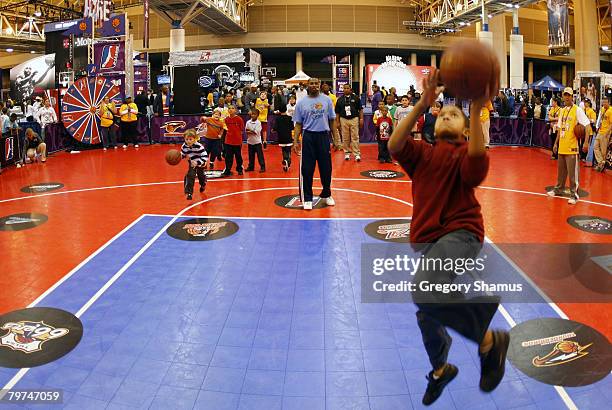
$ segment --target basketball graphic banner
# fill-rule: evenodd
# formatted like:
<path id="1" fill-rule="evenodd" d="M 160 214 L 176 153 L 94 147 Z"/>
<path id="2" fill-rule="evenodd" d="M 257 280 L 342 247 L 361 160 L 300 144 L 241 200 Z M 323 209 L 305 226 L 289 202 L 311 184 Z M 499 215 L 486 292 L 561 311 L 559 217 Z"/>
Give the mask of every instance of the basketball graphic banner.
<path id="1" fill-rule="evenodd" d="M 568 12 L 568 0 L 547 0 L 548 14 L 548 41 L 549 55 L 568 55 L 570 46 L 570 28 Z"/>
<path id="2" fill-rule="evenodd" d="M 115 42 L 111 43 L 100 43 L 94 45 L 94 61 L 99 73 L 110 72 L 121 72 L 125 71 L 125 50 L 123 42 Z"/>

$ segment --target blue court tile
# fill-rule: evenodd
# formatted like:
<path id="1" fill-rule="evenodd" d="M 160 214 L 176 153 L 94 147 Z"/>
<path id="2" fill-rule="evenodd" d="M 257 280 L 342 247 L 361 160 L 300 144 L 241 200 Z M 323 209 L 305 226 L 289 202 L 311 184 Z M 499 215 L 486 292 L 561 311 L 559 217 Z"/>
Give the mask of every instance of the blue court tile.
<path id="1" fill-rule="evenodd" d="M 243 385 L 244 378 L 246 373 L 246 369 L 238 369 L 214 367 L 209 367 L 202 388 L 204 390 L 232 393 L 240 393 Z"/>
<path id="2" fill-rule="evenodd" d="M 360 333 L 361 341 L 363 349 L 373 349 L 396 348 L 395 337 L 392 330 L 361 330 Z"/>
<path id="3" fill-rule="evenodd" d="M 391 329 L 391 324 L 385 311 L 381 314 L 364 314 L 358 315 L 358 322 L 360 330 L 382 330 Z"/>
<path id="4" fill-rule="evenodd" d="M 251 353 L 251 354 L 248 366 L 249 369 L 270 370 L 285 370 L 286 366 L 287 358 L 288 353 L 286 349 L 274 349 L 254 348 Z"/>
<path id="5" fill-rule="evenodd" d="M 427 384 L 426 375 L 431 371 L 431 367 L 426 369 L 417 369 L 405 370 L 404 374 L 409 391 L 410 395 L 420 394 L 421 395 L 425 392 Z M 456 382 L 456 378 L 450 385 L 448 386 L 452 386 Z M 461 374 L 461 369 L 458 373 Z M 451 387 L 447 387 L 446 391 L 447 390 Z"/>
<path id="6" fill-rule="evenodd" d="M 281 396 L 269 396 L 251 395 L 243 394 L 240 396 L 240 400 L 238 408 L 240 410 L 281 410 L 282 400 Z"/>
<path id="7" fill-rule="evenodd" d="M 28 378 L 37 383 L 44 384 L 61 366 L 56 362 L 52 362 L 47 364 L 40 366 L 32 368 L 28 371 Z M 0 383 L 3 387 L 6 384 L 1 379 Z M 0 378 L 3 378 L 5 374 L 0 372 Z M 7 377 L 9 374 L 11 378 L 14 375 L 11 373 L 7 373 Z M 0 368 L 0 370 L 8 370 L 10 369 Z"/>
<path id="8" fill-rule="evenodd" d="M 92 410 L 105 409 L 108 403 L 105 401 L 98 400 L 87 396 L 74 395 L 66 404 L 63 409 L 74 410 L 84 410 L 82 409 Z"/>
<path id="9" fill-rule="evenodd" d="M 107 405 L 106 410 L 131 410 L 138 409 L 136 408 L 138 407 L 125 405 L 113 402 L 112 402 Z M 144 407 L 145 406 L 141 407 L 144 408 Z"/>
<path id="10" fill-rule="evenodd" d="M 526 389 L 521 381 L 502 381 L 496 389 L 491 394 L 494 401 L 499 409 L 505 409 L 532 404 L 533 401 L 527 389 Z"/>
<path id="11" fill-rule="evenodd" d="M 223 326 L 226 322 L 229 311 L 227 310 L 213 310 L 201 309 L 196 315 L 193 319 L 195 323 L 202 325 L 219 326 Z"/>
<path id="12" fill-rule="evenodd" d="M 480 365 L 476 365 L 473 363 L 464 363 L 457 366 L 459 370 L 459 373 L 455 379 L 449 384 L 448 388 L 452 391 L 457 390 L 461 390 L 478 387 L 480 378 Z"/>
<path id="13" fill-rule="evenodd" d="M 190 389 L 167 386 L 161 386 L 156 395 L 149 409 L 154 410 L 164 410 L 171 409 L 176 410 L 187 409 L 191 410 L 193 408 L 199 393 L 199 391 Z"/>
<path id="14" fill-rule="evenodd" d="M 333 315 L 352 315 L 356 316 L 356 310 L 355 305 L 352 301 L 348 300 L 342 300 L 344 301 L 329 302 L 325 301 L 325 313 Z M 350 296 L 345 297 L 351 299 L 353 298 Z"/>
<path id="15" fill-rule="evenodd" d="M 149 359 L 143 358 L 139 358 L 134 364 L 127 376 L 128 379 L 153 383 L 160 384 L 171 364 L 170 362 Z"/>
<path id="16" fill-rule="evenodd" d="M 364 349 L 363 354 L 365 369 L 367 371 L 401 370 L 403 370 L 401 358 L 397 349 Z"/>
<path id="17" fill-rule="evenodd" d="M 320 349 L 304 350 L 294 350 L 290 349 L 288 352 L 287 367 L 287 371 L 325 371 L 325 361 L 324 350 Z"/>
<path id="18" fill-rule="evenodd" d="M 282 402 L 282 410 L 325 410 L 325 398 L 309 397 L 283 397 Z"/>
<path id="19" fill-rule="evenodd" d="M 265 330 L 281 330 L 290 329 L 292 316 L 291 312 L 279 313 L 262 312 L 259 323 L 258 328 Z"/>
<path id="20" fill-rule="evenodd" d="M 123 381 L 123 378 L 111 376 L 99 373 L 92 373 L 89 376 L 83 383 L 77 391 L 77 395 L 89 397 L 100 400 L 110 401 L 117 390 Z"/>
<path id="21" fill-rule="evenodd" d="M 201 366 L 189 364 L 173 363 L 168 370 L 161 384 L 177 387 L 180 387 L 194 389 L 198 389 L 202 386 L 207 370 L 207 366 Z"/>
<path id="22" fill-rule="evenodd" d="M 357 314 L 325 314 L 325 331 L 340 331 L 359 330 L 358 323 Z"/>
<path id="23" fill-rule="evenodd" d="M 242 394 L 271 395 L 282 395 L 284 379 L 285 375 L 283 371 L 261 370 L 247 370 L 242 390 Z"/>
<path id="24" fill-rule="evenodd" d="M 567 404 L 563 401 L 559 395 L 555 396 L 557 397 L 552 397 L 546 400 L 536 400 L 536 406 L 541 410 L 555 410 L 564 409 L 568 408 Z M 595 410 L 599 410 L 603 408 L 608 408 L 605 406 Z M 580 407 L 577 407 L 581 410 L 584 410 Z"/>
<path id="25" fill-rule="evenodd" d="M 323 303 L 321 296 L 315 296 L 309 297 L 297 296 L 294 298 L 294 302 L 293 313 L 296 314 L 323 314 L 325 309 Z"/>
<path id="26" fill-rule="evenodd" d="M 193 317 L 195 318 L 197 314 L 200 309 L 209 310 L 213 310 L 228 311 L 233 306 L 234 300 L 234 294 L 219 294 L 209 293 L 207 297 L 205 298 L 203 303 L 197 305 L 198 309 L 194 312 Z M 201 299 L 201 297 L 197 300 Z"/>
<path id="27" fill-rule="evenodd" d="M 115 354 L 111 352 L 107 352 L 98 363 L 94 369 L 95 372 L 106 374 L 113 376 L 126 376 L 137 359 L 137 356 L 120 354 Z"/>
<path id="28" fill-rule="evenodd" d="M 292 330 L 300 330 L 323 331 L 324 329 L 324 315 L 320 314 L 314 314 L 294 313 L 292 320 Z"/>
<path id="29" fill-rule="evenodd" d="M 327 330 L 325 333 L 325 345 L 326 349 L 361 349 L 361 341 L 359 331 L 333 331 Z"/>
<path id="30" fill-rule="evenodd" d="M 297 372 L 287 371 L 285 375 L 283 395 L 287 396 L 325 397 L 325 372 Z"/>
<path id="31" fill-rule="evenodd" d="M 240 394 L 208 391 L 200 391 L 194 407 L 194 409 L 209 410 L 237 410 L 240 398 Z"/>
<path id="32" fill-rule="evenodd" d="M 327 371 L 365 371 L 364 360 L 361 350 L 355 349 L 334 349 L 325 351 L 325 366 Z"/>
<path id="33" fill-rule="evenodd" d="M 610 404 L 604 396 L 590 392 L 586 392 L 581 394 L 574 394 L 571 396 L 578 409 L 585 410 L 598 410 L 610 407 Z"/>
<path id="34" fill-rule="evenodd" d="M 545 401 L 549 399 L 554 399 L 559 397 L 558 393 L 553 386 L 540 382 L 534 379 L 530 379 L 528 380 L 524 380 L 523 383 L 524 387 L 526 388 L 534 402 L 541 401 Z"/>
<path id="35" fill-rule="evenodd" d="M 238 368 L 246 368 L 248 364 L 252 348 L 223 346 L 217 346 L 213 355 L 211 362 L 211 366 L 217 367 Z"/>
<path id="36" fill-rule="evenodd" d="M 174 362 L 199 365 L 209 365 L 215 349 L 215 346 L 196 343 L 181 343 L 173 360 Z"/>
<path id="37" fill-rule="evenodd" d="M 494 410 L 497 408 L 490 394 L 482 392 L 478 387 L 470 387 L 472 388 L 452 390 L 451 389 L 450 394 L 457 409 L 490 409 Z"/>
<path id="38" fill-rule="evenodd" d="M 186 336 L 185 342 L 207 344 L 212 345 L 216 345 L 222 332 L 223 328 L 222 326 L 215 326 L 201 325 L 197 324 L 190 327 Z"/>
<path id="39" fill-rule="evenodd" d="M 151 402 L 154 398 L 159 387 L 157 384 L 150 383 L 133 380 L 127 380 L 122 383 L 112 400 L 111 404 L 118 404 L 136 407 L 140 407 Z"/>
<path id="40" fill-rule="evenodd" d="M 377 371 L 373 372 L 365 372 L 369 396 L 383 396 L 408 394 L 409 392 L 404 375 L 403 371 Z"/>
<path id="41" fill-rule="evenodd" d="M 326 397 L 359 396 L 367 396 L 367 390 L 365 374 L 364 372 L 326 372 Z"/>
<path id="42" fill-rule="evenodd" d="M 290 349 L 324 349 L 324 331 L 308 330 L 293 330 L 290 337 Z"/>
<path id="43" fill-rule="evenodd" d="M 219 340 L 218 345 L 222 346 L 241 347 L 251 347 L 255 336 L 256 330 L 255 328 L 235 328 L 225 327 L 221 335 Z"/>
<path id="44" fill-rule="evenodd" d="M 262 307 L 262 314 L 275 313 L 283 314 L 287 312 L 291 312 L 293 308 L 294 302 L 294 298 L 284 297 L 273 297 L 267 296 L 264 300 Z"/>
<path id="45" fill-rule="evenodd" d="M 421 334 L 419 328 L 394 328 L 393 331 L 395 337 L 396 345 L 399 347 L 415 347 L 422 343 Z"/>
<path id="46" fill-rule="evenodd" d="M 454 339 L 450 349 L 449 354 L 448 360 L 449 362 L 459 366 L 463 364 L 474 364 L 473 355 L 469 352 L 478 350 L 477 344 L 468 342 L 464 343 L 461 339 Z M 508 369 L 508 366 L 505 367 Z"/>
<path id="47" fill-rule="evenodd" d="M 409 395 L 395 395 L 391 396 L 385 396 L 369 397 L 369 401 L 371 410 L 412 410 L 411 400 Z"/>
<path id="48" fill-rule="evenodd" d="M 164 361 L 172 361 L 177 352 L 180 345 L 180 342 L 167 341 L 162 339 L 157 338 L 151 340 L 142 352 L 140 357 L 145 358 Z"/>
<path id="49" fill-rule="evenodd" d="M 445 389 L 440 397 L 432 405 L 426 406 L 422 404 L 422 393 L 416 394 L 417 395 L 411 394 L 411 400 L 414 410 L 464 410 L 464 409 L 456 408 L 452 400 L 450 393 Z"/>
<path id="50" fill-rule="evenodd" d="M 419 334 L 418 339 L 415 336 L 415 342 L 420 343 L 413 347 L 403 347 L 398 349 L 400 356 L 402 365 L 404 370 L 417 369 L 427 368 L 431 366 L 426 352 L 422 346 L 422 342 Z M 451 345 L 451 350 L 453 348 Z"/>
<path id="51" fill-rule="evenodd" d="M 62 389 L 67 391 L 76 392 L 85 381 L 91 373 L 90 371 L 64 366 L 62 366 L 55 371 L 47 380 L 45 384 L 53 386 L 55 388 Z"/>
<path id="52" fill-rule="evenodd" d="M 276 330 L 258 329 L 254 340 L 253 347 L 261 348 L 282 349 L 287 349 L 289 345 L 290 335 L 290 329 Z"/>
<path id="53" fill-rule="evenodd" d="M 326 410 L 370 410 L 369 402 L 367 397 L 328 397 L 327 401 Z"/>
<path id="54" fill-rule="evenodd" d="M 257 328 L 258 323 L 259 321 L 260 313 L 259 311 L 251 312 L 239 311 L 235 310 L 231 310 L 225 324 L 226 327 L 235 328 Z"/>

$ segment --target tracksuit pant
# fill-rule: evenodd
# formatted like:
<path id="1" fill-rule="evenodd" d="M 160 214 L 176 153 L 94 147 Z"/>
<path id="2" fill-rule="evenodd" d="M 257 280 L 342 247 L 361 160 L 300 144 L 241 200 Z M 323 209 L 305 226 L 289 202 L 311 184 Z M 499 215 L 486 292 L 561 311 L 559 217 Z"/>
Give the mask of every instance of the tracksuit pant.
<path id="1" fill-rule="evenodd" d="M 254 170 L 255 162 L 255 154 L 257 157 L 261 170 L 265 170 L 265 162 L 262 142 L 257 144 L 248 144 L 248 155 L 249 161 L 247 170 Z"/>
<path id="2" fill-rule="evenodd" d="M 233 165 L 234 158 L 236 158 L 236 170 L 239 172 L 243 170 L 243 160 L 241 152 L 241 145 L 235 145 L 225 144 L 225 172 L 228 173 L 230 172 Z"/>
<path id="3" fill-rule="evenodd" d="M 187 160 L 188 164 L 188 170 L 184 178 L 184 194 L 193 194 L 193 190 L 196 176 L 197 176 L 200 186 L 205 187 L 207 181 L 203 166 L 193 167 L 189 163 Z"/>
<path id="4" fill-rule="evenodd" d="M 445 327 L 450 328 L 479 345 L 482 341 L 499 304 L 499 298 L 494 296 L 481 296 L 468 299 L 460 292 L 445 294 L 432 291 L 428 292 L 414 292 L 414 300 L 418 310 L 416 314 L 424 346 L 433 369 L 438 369 L 446 363 L 452 340 Z M 474 234 L 466 230 L 458 230 L 447 234 L 434 243 L 426 245 L 423 256 L 427 258 L 476 259 L 483 245 Z M 417 284 L 422 281 L 427 281 L 431 284 L 448 284 L 453 283 L 457 276 L 454 272 L 446 270 L 420 270 L 416 274 L 413 283 Z"/>
<path id="5" fill-rule="evenodd" d="M 300 184 L 300 195 L 302 202 L 311 202 L 313 199 L 313 180 L 316 163 L 318 163 L 320 177 L 323 188 L 319 198 L 326 198 L 331 196 L 332 162 L 330 148 L 330 140 L 329 131 L 319 132 L 314 132 L 303 130 L 301 163 Z"/>

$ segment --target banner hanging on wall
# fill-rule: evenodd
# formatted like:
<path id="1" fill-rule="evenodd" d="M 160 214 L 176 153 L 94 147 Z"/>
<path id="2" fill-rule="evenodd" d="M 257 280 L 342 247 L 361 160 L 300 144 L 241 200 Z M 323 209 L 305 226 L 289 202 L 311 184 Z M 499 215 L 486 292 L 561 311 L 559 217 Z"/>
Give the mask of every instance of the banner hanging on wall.
<path id="1" fill-rule="evenodd" d="M 548 43 L 549 55 L 568 55 L 570 47 L 570 28 L 568 12 L 568 0 L 547 0 L 548 16 Z"/>
<path id="2" fill-rule="evenodd" d="M 381 64 L 370 64 L 366 66 L 366 82 L 368 87 L 367 91 L 368 95 L 372 95 L 371 86 L 374 83 L 389 90 L 391 87 L 395 87 L 398 95 L 406 95 L 412 86 L 415 90 L 420 91 L 422 87 L 422 81 L 431 71 L 432 67 L 428 66 L 414 66 L 404 64 L 400 56 L 387 56 L 385 62 Z"/>
<path id="3" fill-rule="evenodd" d="M 55 88 L 55 54 L 49 54 L 47 55 L 33 58 L 10 69 L 10 74 L 11 94 L 14 99 L 18 101 L 23 101 L 29 98 L 33 98 L 34 94 L 40 94 L 45 90 Z"/>
<path id="4" fill-rule="evenodd" d="M 112 72 L 121 72 L 125 71 L 125 44 L 122 42 L 109 42 L 105 43 L 100 43 L 94 44 L 94 61 L 97 69 L 97 73 L 100 74 Z"/>
<path id="5" fill-rule="evenodd" d="M 219 49 L 209 50 L 191 51 L 171 52 L 169 58 L 169 64 L 173 66 L 211 64 L 234 63 L 244 63 L 246 60 L 245 55 L 245 50 L 242 48 L 234 48 L 232 49 Z"/>
<path id="6" fill-rule="evenodd" d="M 336 72 L 334 88 L 336 95 L 342 95 L 343 91 L 343 86 L 347 84 L 351 85 L 352 72 L 352 68 L 351 64 L 338 64 L 335 66 Z"/>

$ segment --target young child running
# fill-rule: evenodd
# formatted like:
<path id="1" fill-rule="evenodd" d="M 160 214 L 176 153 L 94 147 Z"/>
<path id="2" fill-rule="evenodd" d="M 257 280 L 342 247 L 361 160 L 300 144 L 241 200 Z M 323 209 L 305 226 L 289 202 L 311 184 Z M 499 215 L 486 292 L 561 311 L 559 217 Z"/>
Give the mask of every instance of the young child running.
<path id="1" fill-rule="evenodd" d="M 250 112 L 250 120 L 247 121 L 245 128 L 247 137 L 248 153 L 249 161 L 247 169 L 244 171 L 249 172 L 254 171 L 255 161 L 255 155 L 257 154 L 258 161 L 260 166 L 260 171 L 261 173 L 265 172 L 265 162 L 262 143 L 262 125 L 258 118 L 260 114 L 258 109 L 254 108 Z"/>
<path id="2" fill-rule="evenodd" d="M 286 173 L 291 165 L 291 153 L 293 142 L 292 132 L 294 128 L 294 124 L 292 119 L 288 114 L 286 105 L 281 105 L 280 110 L 280 116 L 275 120 L 274 129 L 277 133 L 278 137 L 278 143 L 282 150 L 282 156 L 283 158 L 282 163 L 283 169 Z"/>
<path id="3" fill-rule="evenodd" d="M 425 259 L 475 259 L 481 250 L 484 237 L 484 225 L 480 206 L 475 195 L 475 189 L 486 177 L 490 161 L 485 148 L 479 114 L 489 95 L 472 102 L 470 110 L 469 143 L 464 142 L 468 132 L 468 123 L 461 109 L 451 105 L 446 106 L 440 111 L 435 124 L 435 144 L 431 145 L 421 140 L 414 140 L 410 135 L 417 120 L 436 99 L 443 87 L 437 87 L 439 77 L 438 70 L 434 69 L 423 83 L 423 94 L 413 109 L 395 128 L 388 145 L 391 153 L 412 179 L 413 213 L 410 236 L 413 247 L 422 251 Z M 499 304 L 498 297 L 483 297 L 468 299 L 461 293 L 446 295 L 432 291 L 427 293 L 414 293 L 413 297 L 418 310 L 416 314 L 424 346 L 433 369 L 427 376 L 428 384 L 422 400 L 423 404 L 430 405 L 442 394 L 443 390 L 458 374 L 457 367 L 447 362 L 451 339 L 446 330 L 447 326 L 477 344 L 481 367 L 480 390 L 489 392 L 496 388 L 503 378 L 510 335 L 504 331 L 488 329 Z M 442 269 L 419 270 L 414 277 L 414 283 L 425 281 L 437 284 L 451 284 L 456 278 L 455 272 Z"/>
<path id="4" fill-rule="evenodd" d="M 204 173 L 208 159 L 207 153 L 204 147 L 200 142 L 195 129 L 188 129 L 184 134 L 184 142 L 181 148 L 182 157 L 187 159 L 188 165 L 188 170 L 184 178 L 184 191 L 187 200 L 192 200 L 193 191 L 196 174 L 200 185 L 200 193 L 204 192 L 206 185 L 206 176 Z"/>
<path id="5" fill-rule="evenodd" d="M 393 162 L 389 153 L 388 146 L 388 142 L 391 135 L 393 131 L 393 122 L 392 118 L 389 114 L 389 110 L 387 106 L 383 106 L 380 111 L 380 117 L 378 117 L 376 125 L 376 129 L 378 144 L 378 158 L 380 163 L 391 163 Z"/>

